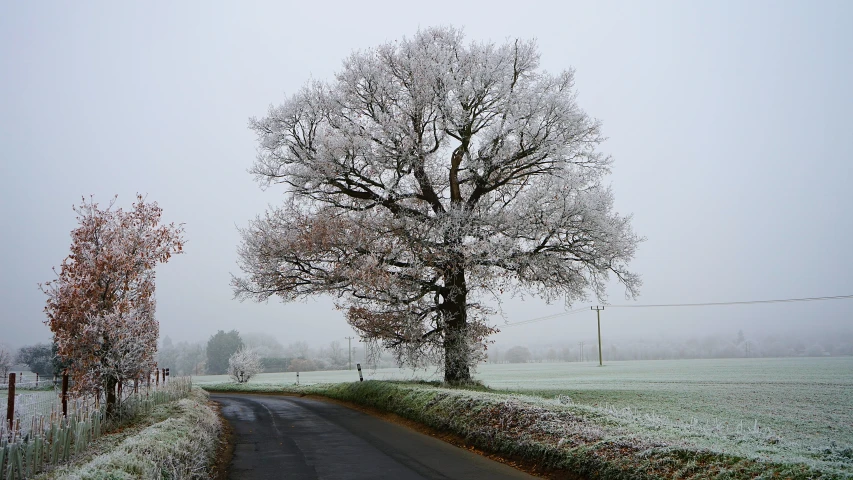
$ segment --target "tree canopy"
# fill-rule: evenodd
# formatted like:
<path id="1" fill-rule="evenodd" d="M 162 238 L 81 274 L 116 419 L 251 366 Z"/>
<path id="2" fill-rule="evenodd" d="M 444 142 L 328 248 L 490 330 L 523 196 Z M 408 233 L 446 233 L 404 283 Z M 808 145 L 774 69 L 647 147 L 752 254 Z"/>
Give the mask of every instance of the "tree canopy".
<path id="1" fill-rule="evenodd" d="M 505 294 L 532 293 L 549 301 L 563 297 L 569 304 L 592 293 L 601 299 L 611 273 L 625 286 L 628 295 L 636 294 L 641 278 L 626 268 L 640 240 L 632 231 L 629 217 L 613 212 L 613 194 L 601 181 L 609 173 L 612 159 L 596 150 L 603 139 L 599 122 L 577 107 L 572 70 L 553 75 L 539 69 L 539 55 L 534 41 L 515 40 L 502 44 L 465 42 L 462 32 L 453 28 L 428 28 L 409 38 L 351 54 L 332 82 L 313 81 L 263 117 L 250 120 L 259 140 L 258 156 L 251 170 L 263 187 L 282 185 L 286 192 L 284 203 L 260 216 L 243 231 L 239 256 L 244 276 L 232 280 L 237 297 L 265 300 L 274 294 L 287 301 L 318 294 L 333 294 L 350 324 L 366 339 L 394 350 L 401 364 L 443 360 L 446 381 L 469 381 L 471 365 L 481 360 L 488 335 L 495 330 L 486 319 L 494 312 L 485 302 Z"/>
<path id="2" fill-rule="evenodd" d="M 213 375 L 224 374 L 228 372 L 229 362 L 230 357 L 244 346 L 243 342 L 238 331 L 234 330 L 227 332 L 220 330 L 215 334 L 211 336 L 207 344 L 206 352 L 207 356 L 207 362 L 206 369 L 207 373 Z"/>
<path id="3" fill-rule="evenodd" d="M 22 347 L 21 347 L 17 355 L 17 362 L 27 365 L 31 372 L 35 373 L 43 377 L 47 377 L 53 375 L 54 371 L 54 357 L 51 344 L 36 344 Z"/>

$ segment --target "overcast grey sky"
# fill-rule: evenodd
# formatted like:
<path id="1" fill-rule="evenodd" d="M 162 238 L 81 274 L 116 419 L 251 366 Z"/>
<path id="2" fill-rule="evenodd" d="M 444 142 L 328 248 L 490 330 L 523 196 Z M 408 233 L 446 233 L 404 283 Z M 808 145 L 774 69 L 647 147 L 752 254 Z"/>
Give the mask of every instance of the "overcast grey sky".
<path id="1" fill-rule="evenodd" d="M 75 222 L 71 206 L 90 194 L 104 204 L 116 193 L 122 206 L 129 206 L 137 191 L 160 203 L 167 221 L 186 222 L 187 253 L 158 269 L 157 294 L 161 334 L 180 340 L 205 340 L 219 329 L 270 333 L 286 344 L 301 339 L 318 346 L 352 333 L 328 299 L 284 305 L 232 301 L 229 273 L 236 273 L 237 228 L 282 198 L 282 189 L 260 190 L 247 172 L 255 156 L 255 141 L 247 126 L 248 117 L 261 115 L 312 78 L 329 80 L 349 52 L 414 34 L 419 27 L 450 24 L 464 28 L 469 39 L 503 41 L 509 37 L 537 38 L 544 68 L 553 72 L 575 67 L 580 106 L 603 122 L 608 140 L 601 149 L 616 158 L 612 182 L 619 212 L 633 212 L 635 232 L 646 237 L 632 266 L 646 283 L 636 303 L 684 303 L 853 294 L 853 195 L 849 187 L 853 173 L 853 2 L 474 2 L 440 1 L 415 3 L 363 2 L 322 2 L 2 2 L 0 14 L 0 342 L 15 346 L 48 340 L 51 332 L 42 324 L 44 297 L 37 287 L 67 255 Z M 852 331 L 853 300 L 764 306 L 679 309 L 607 309 L 603 315 L 603 335 L 688 335 L 712 332 L 757 334 L 770 330 L 808 332 L 824 328 Z M 495 337 L 499 345 L 577 341 L 595 337 L 595 315 L 591 313 L 506 329 Z M 505 299 L 506 320 L 513 322 L 563 311 L 564 305 Z M 609 298 L 612 303 L 626 303 L 618 286 Z"/>

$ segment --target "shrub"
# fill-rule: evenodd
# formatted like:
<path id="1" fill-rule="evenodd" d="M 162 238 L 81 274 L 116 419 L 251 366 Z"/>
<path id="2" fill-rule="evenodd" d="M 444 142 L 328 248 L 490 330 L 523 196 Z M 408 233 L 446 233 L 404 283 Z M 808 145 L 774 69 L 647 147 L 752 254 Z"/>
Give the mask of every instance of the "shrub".
<path id="1" fill-rule="evenodd" d="M 246 383 L 253 377 L 259 373 L 262 369 L 260 358 L 254 350 L 241 348 L 234 353 L 229 359 L 228 373 L 231 378 L 238 383 Z"/>

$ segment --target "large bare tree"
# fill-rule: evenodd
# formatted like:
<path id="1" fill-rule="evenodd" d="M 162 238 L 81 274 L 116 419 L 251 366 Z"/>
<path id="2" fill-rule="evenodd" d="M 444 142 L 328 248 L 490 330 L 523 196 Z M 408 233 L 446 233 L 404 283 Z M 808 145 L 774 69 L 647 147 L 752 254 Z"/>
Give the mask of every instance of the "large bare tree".
<path id="1" fill-rule="evenodd" d="M 525 293 L 572 302 L 592 293 L 601 298 L 610 273 L 623 283 L 629 296 L 636 294 L 641 279 L 626 268 L 640 239 L 631 231 L 630 218 L 613 212 L 613 193 L 602 183 L 612 160 L 596 150 L 602 139 L 599 124 L 576 105 L 572 70 L 554 76 L 539 70 L 539 56 L 534 42 L 517 40 L 503 44 L 465 43 L 462 32 L 452 28 L 429 28 L 412 37 L 350 55 L 333 82 L 311 82 L 281 105 L 271 107 L 267 116 L 249 122 L 259 139 L 259 154 L 251 170 L 264 188 L 279 183 L 287 189 L 284 203 L 256 219 L 244 231 L 239 254 L 244 276 L 232 280 L 237 297 L 264 300 L 275 294 L 286 301 L 318 294 L 334 294 L 349 323 L 366 339 L 394 350 L 400 363 L 442 360 L 446 382 L 470 381 L 470 366 L 482 358 L 487 336 L 494 331 L 486 319 L 493 311 L 482 302 L 494 296 Z"/>

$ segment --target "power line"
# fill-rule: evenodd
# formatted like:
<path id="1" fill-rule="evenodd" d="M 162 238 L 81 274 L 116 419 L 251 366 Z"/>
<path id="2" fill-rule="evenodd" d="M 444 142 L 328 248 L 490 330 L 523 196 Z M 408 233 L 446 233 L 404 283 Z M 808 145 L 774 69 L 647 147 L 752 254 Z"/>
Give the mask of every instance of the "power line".
<path id="1" fill-rule="evenodd" d="M 534 323 L 547 320 L 564 316 L 568 316 L 573 315 L 587 311 L 586 309 L 573 309 L 568 311 L 541 317 L 538 317 L 522 321 L 509 323 L 503 325 L 499 325 L 499 327 L 507 327 L 521 325 L 530 323 Z"/>
<path id="2" fill-rule="evenodd" d="M 740 301 L 732 302 L 719 302 L 697 303 L 669 304 L 622 305 L 607 305 L 608 307 L 617 308 L 650 308 L 673 307 L 686 307 L 709 306 L 740 305 L 779 303 L 806 302 L 811 301 L 840 300 L 849 299 L 853 299 L 853 295 L 841 295 L 839 296 L 812 297 L 783 299 L 763 300 Z"/>
<path id="3" fill-rule="evenodd" d="M 853 295 L 840 295 L 838 296 L 811 297 L 765 300 L 738 301 L 732 302 L 717 302 L 695 303 L 669 304 L 621 305 L 606 305 L 607 307 L 618 308 L 650 308 L 683 307 L 720 306 L 731 305 L 743 305 L 781 303 L 804 302 L 815 301 L 844 300 L 853 299 Z M 535 323 L 565 316 L 569 316 L 588 311 L 584 308 L 578 308 L 555 314 L 499 325 L 502 328 Z"/>

